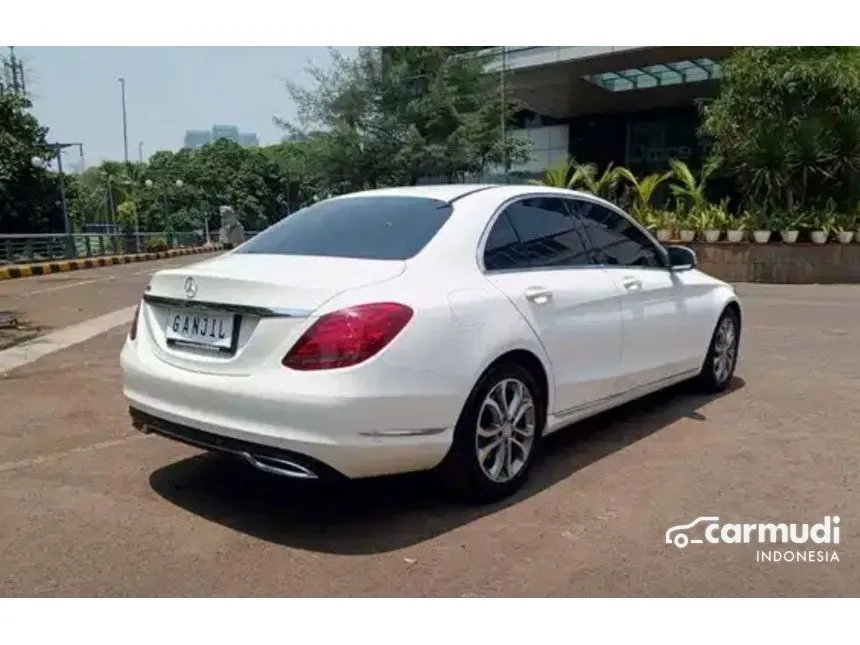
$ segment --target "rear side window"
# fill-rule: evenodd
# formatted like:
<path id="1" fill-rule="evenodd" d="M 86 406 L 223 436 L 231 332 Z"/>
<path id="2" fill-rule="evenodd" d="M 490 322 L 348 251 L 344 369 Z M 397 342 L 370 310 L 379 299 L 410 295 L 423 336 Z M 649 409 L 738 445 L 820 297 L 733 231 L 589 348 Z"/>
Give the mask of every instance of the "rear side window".
<path id="1" fill-rule="evenodd" d="M 442 227 L 452 213 L 453 207 L 447 202 L 428 198 L 407 196 L 370 196 L 328 200 L 312 205 L 289 216 L 257 235 L 237 249 L 236 253 L 318 256 L 381 260 L 406 260 L 418 254 Z"/>
<path id="2" fill-rule="evenodd" d="M 530 267 L 580 266 L 590 264 L 590 258 L 576 222 L 560 199 L 539 197 L 517 202 L 508 207 L 505 211 L 529 257 Z"/>
<path id="3" fill-rule="evenodd" d="M 487 238 L 484 256 L 484 265 L 487 270 L 508 270 L 525 268 L 529 266 L 529 258 L 524 246 L 520 242 L 518 237 L 506 213 L 502 212 L 497 219 Z"/>

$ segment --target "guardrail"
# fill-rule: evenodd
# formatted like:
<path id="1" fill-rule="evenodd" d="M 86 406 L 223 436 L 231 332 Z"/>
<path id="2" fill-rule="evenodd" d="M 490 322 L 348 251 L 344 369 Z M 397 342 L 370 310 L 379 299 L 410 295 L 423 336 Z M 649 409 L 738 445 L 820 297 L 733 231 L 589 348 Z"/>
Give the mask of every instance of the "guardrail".
<path id="1" fill-rule="evenodd" d="M 0 235 L 0 265 L 19 264 L 107 256 L 159 251 L 203 245 L 206 241 L 205 236 L 197 233 L 142 232 L 138 234 L 78 234 Z"/>

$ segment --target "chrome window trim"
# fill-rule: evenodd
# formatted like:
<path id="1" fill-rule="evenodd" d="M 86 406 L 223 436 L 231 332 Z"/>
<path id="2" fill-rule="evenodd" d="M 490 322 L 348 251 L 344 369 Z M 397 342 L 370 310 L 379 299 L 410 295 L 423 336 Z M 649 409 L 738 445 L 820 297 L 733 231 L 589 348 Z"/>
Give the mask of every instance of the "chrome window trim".
<path id="1" fill-rule="evenodd" d="M 665 272 L 670 270 L 667 260 L 667 251 L 652 235 L 630 216 L 612 203 L 592 195 L 575 193 L 569 194 L 536 190 L 527 194 L 521 194 L 510 198 L 502 202 L 496 209 L 488 221 L 478 241 L 476 256 L 476 260 L 479 271 L 485 275 L 499 275 L 540 271 L 584 270 L 605 269 L 647 270 Z M 563 201 L 570 200 L 586 201 L 607 208 L 623 217 L 641 231 L 652 244 L 660 257 L 667 266 L 661 267 L 648 267 L 620 265 L 594 264 L 551 267 L 528 267 L 512 269 L 487 270 L 484 263 L 485 246 L 490 232 L 501 214 L 510 206 L 517 202 L 536 198 L 555 198 Z M 588 235 L 584 230 L 589 253 L 594 252 L 594 248 Z"/>

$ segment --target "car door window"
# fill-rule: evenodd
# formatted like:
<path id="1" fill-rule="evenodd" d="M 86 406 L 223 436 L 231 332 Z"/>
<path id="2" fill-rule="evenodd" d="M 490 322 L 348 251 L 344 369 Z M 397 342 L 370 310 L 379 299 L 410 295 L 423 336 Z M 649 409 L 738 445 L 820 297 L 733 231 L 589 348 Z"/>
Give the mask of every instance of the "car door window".
<path id="1" fill-rule="evenodd" d="M 613 210 L 596 203 L 584 200 L 567 202 L 569 206 L 580 221 L 594 249 L 598 262 L 607 265 L 661 268 L 666 266 L 658 249 L 646 235 L 629 220 Z"/>
<path id="2" fill-rule="evenodd" d="M 535 267 L 577 266 L 591 264 L 591 259 L 584 240 L 575 221 L 566 208 L 562 199 L 537 197 L 522 200 L 510 205 L 505 211 L 523 247 L 528 255 L 529 265 Z"/>
<path id="3" fill-rule="evenodd" d="M 487 238 L 484 253 L 484 265 L 486 270 L 494 271 L 499 270 L 512 270 L 520 268 L 527 268 L 529 264 L 528 256 L 517 235 L 506 213 L 502 212 L 496 220 Z"/>

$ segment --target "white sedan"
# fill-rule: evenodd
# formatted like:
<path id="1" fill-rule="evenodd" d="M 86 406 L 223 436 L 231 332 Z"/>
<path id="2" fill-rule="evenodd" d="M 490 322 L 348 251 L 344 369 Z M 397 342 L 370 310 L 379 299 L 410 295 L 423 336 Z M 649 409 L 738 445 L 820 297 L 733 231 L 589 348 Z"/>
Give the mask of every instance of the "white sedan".
<path id="1" fill-rule="evenodd" d="M 264 471 L 298 479 L 359 478 L 433 469 L 448 488 L 473 501 L 489 501 L 509 495 L 523 485 L 543 437 L 571 423 L 684 380 L 694 379 L 709 392 L 726 389 L 736 367 L 742 312 L 734 288 L 697 270 L 695 253 L 682 246 L 662 246 L 616 206 L 590 195 L 562 189 L 505 185 L 443 185 L 374 190 L 326 199 L 288 217 L 231 251 L 194 265 L 158 271 L 146 288 L 121 355 L 125 395 L 135 427 L 199 447 L 233 454 Z"/>

